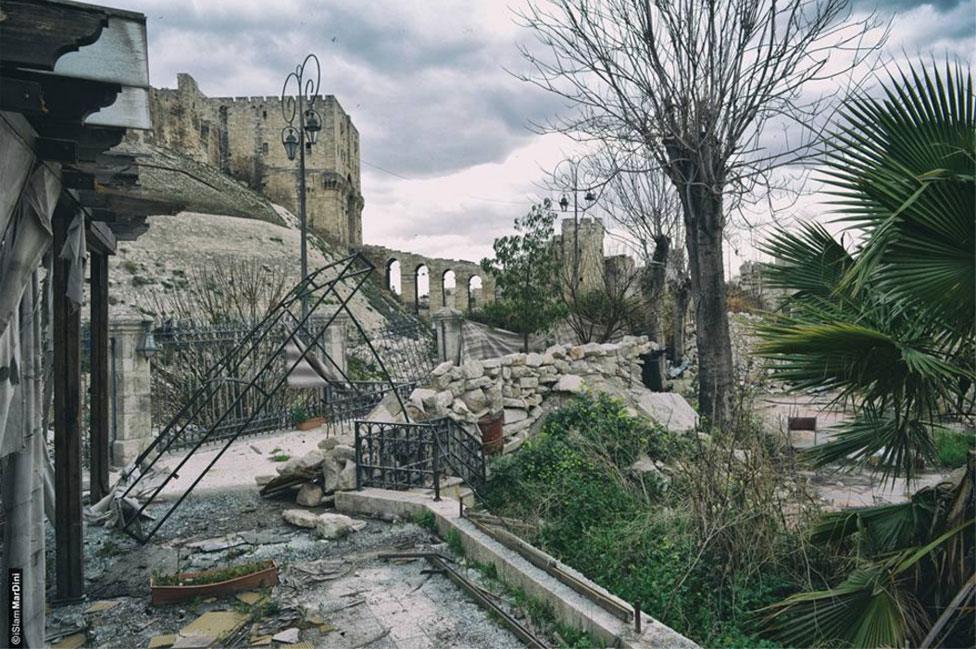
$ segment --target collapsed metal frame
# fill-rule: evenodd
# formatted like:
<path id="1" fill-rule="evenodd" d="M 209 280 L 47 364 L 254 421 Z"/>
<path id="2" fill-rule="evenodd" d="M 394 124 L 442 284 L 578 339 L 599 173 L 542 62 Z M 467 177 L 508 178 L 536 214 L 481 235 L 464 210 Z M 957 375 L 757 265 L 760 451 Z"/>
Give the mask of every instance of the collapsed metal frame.
<path id="1" fill-rule="evenodd" d="M 142 543 L 146 543 L 175 511 L 278 390 L 282 388 L 291 374 L 313 348 L 319 351 L 340 375 L 345 385 L 355 388 L 355 384 L 322 346 L 321 341 L 327 328 L 341 312 L 347 314 L 371 352 L 386 382 L 397 399 L 404 417 L 408 417 L 404 403 L 381 357 L 377 354 L 364 329 L 349 308 L 349 302 L 376 268 L 358 252 L 320 268 L 304 277 L 266 316 L 219 361 L 209 368 L 201 385 L 154 440 L 123 473 L 119 483 L 127 487 L 114 497 L 122 503 L 123 531 Z M 137 510 L 133 511 L 124 505 L 126 499 L 177 441 L 186 433 L 194 419 L 207 404 L 231 367 L 237 370 L 259 347 L 275 326 L 279 326 L 286 313 L 295 322 L 288 334 L 267 357 L 235 399 L 166 476 Z M 189 486 L 171 505 L 148 532 L 143 532 L 141 521 L 148 507 L 154 503 L 167 484 L 178 476 L 188 461 L 220 428 L 226 418 L 254 388 L 262 392 L 261 405 L 252 412 L 248 418 L 239 422 L 235 433 L 225 436 L 223 446 Z M 285 347 L 292 341 L 301 341 L 305 346 L 303 352 L 285 369 L 269 391 L 261 389 L 257 381 L 285 351 Z M 309 332 L 306 326 L 314 311 L 330 299 L 338 300 L 338 305 L 317 332 Z M 310 307 L 302 310 L 301 317 L 295 316 L 289 308 L 307 303 L 310 297 L 315 300 Z M 354 284 L 345 296 L 337 289 L 350 281 Z"/>

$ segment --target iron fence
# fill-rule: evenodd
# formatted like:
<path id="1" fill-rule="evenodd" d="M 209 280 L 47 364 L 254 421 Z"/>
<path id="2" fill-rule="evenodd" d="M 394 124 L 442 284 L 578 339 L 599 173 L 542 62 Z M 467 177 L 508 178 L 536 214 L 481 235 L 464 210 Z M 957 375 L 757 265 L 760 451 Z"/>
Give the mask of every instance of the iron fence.
<path id="1" fill-rule="evenodd" d="M 423 423 L 355 421 L 355 446 L 357 470 L 357 488 L 372 487 L 398 490 L 416 488 L 433 488 L 438 499 L 442 476 L 450 473 L 459 477 L 477 493 L 483 488 L 486 476 L 482 442 L 448 417 Z"/>

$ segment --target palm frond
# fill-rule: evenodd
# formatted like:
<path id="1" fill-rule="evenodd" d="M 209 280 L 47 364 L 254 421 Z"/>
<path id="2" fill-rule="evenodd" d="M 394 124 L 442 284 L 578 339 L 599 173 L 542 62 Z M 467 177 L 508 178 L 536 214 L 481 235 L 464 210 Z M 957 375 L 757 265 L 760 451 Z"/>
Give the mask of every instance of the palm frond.
<path id="1" fill-rule="evenodd" d="M 827 182 L 832 186 L 843 219 L 870 233 L 869 241 L 850 270 L 849 283 L 862 289 L 869 281 L 893 295 L 924 304 L 960 326 L 958 335 L 972 335 L 976 290 L 974 267 L 976 260 L 976 185 L 973 170 L 976 159 L 976 100 L 972 93 L 972 73 L 946 65 L 944 70 L 918 70 L 914 66 L 891 77 L 883 97 L 860 96 L 850 101 L 845 112 L 846 124 L 833 134 L 833 145 L 828 154 Z"/>

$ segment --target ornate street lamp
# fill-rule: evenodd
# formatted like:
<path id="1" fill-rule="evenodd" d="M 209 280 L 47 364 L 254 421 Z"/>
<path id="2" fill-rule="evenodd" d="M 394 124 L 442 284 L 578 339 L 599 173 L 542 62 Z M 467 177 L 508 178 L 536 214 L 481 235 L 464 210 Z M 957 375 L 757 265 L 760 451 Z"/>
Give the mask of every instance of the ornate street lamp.
<path id="1" fill-rule="evenodd" d="M 560 177 L 559 171 L 563 164 L 570 164 L 569 177 L 570 187 L 566 189 L 572 193 L 572 200 L 574 219 L 573 236 L 574 240 L 573 271 L 575 285 L 573 288 L 574 292 L 582 281 L 580 262 L 581 253 L 579 239 L 579 224 L 580 214 L 584 213 L 594 205 L 598 199 L 597 194 L 591 189 L 587 189 L 583 197 L 585 204 L 580 206 L 579 196 L 581 192 L 578 175 L 580 162 L 576 159 L 568 158 L 557 164 L 552 174 L 555 179 Z M 563 213 L 567 212 L 570 204 L 570 200 L 566 193 L 563 193 L 558 203 Z"/>
<path id="2" fill-rule="evenodd" d="M 299 160 L 298 202 L 301 233 L 301 280 L 305 280 L 308 274 L 307 257 L 306 176 L 305 160 L 306 148 L 310 149 L 316 142 L 322 127 L 321 119 L 314 109 L 315 102 L 319 93 L 321 70 L 318 58 L 313 54 L 309 54 L 297 68 L 286 77 L 283 85 L 281 102 L 282 114 L 286 125 L 282 131 L 281 141 L 289 160 L 294 160 L 297 152 Z M 307 296 L 303 293 L 301 302 L 303 319 L 307 312 Z M 292 95 L 288 94 L 289 86 L 294 79 L 296 93 Z M 310 63 L 314 63 L 314 67 L 308 67 Z"/>

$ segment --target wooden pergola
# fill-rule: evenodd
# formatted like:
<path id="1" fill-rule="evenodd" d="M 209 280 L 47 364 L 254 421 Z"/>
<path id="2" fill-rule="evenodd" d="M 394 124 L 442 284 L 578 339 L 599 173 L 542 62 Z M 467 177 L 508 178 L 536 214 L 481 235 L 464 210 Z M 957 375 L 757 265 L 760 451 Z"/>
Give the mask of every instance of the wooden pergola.
<path id="1" fill-rule="evenodd" d="M 0 13 L 0 114 L 14 135 L 34 152 L 33 163 L 58 168 L 61 183 L 59 199 L 50 220 L 53 230 L 53 360 L 54 392 L 56 589 L 58 600 L 74 600 L 84 595 L 81 447 L 82 422 L 80 310 L 68 294 L 73 260 L 60 254 L 70 235 L 70 227 L 83 219 L 89 266 L 91 322 L 91 457 L 90 494 L 93 502 L 109 492 L 109 418 L 108 257 L 116 252 L 116 232 L 129 230 L 148 215 L 178 211 L 179 206 L 138 198 L 138 166 L 130 156 L 110 154 L 109 150 L 121 142 L 128 128 L 150 128 L 145 15 L 137 13 L 61 0 L 4 0 Z M 0 191 L 17 193 L 17 187 L 0 187 Z"/>

